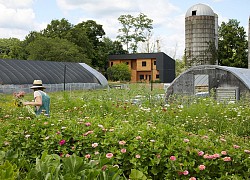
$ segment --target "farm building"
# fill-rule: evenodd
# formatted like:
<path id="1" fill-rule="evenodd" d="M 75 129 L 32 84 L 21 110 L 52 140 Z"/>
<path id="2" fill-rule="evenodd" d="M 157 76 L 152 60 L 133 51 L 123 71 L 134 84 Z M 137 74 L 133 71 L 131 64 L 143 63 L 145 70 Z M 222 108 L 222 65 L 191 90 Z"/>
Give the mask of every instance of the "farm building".
<path id="1" fill-rule="evenodd" d="M 223 101 L 229 99 L 233 101 L 238 100 L 250 92 L 250 69 L 237 68 L 233 67 L 222 66 L 214 65 L 199 65 L 201 66 L 196 66 L 189 69 L 177 77 L 169 86 L 166 91 L 166 96 L 168 97 L 174 94 L 184 95 L 188 95 L 205 96 L 210 94 L 211 90 L 214 90 L 215 92 L 216 99 Z"/>
<path id="2" fill-rule="evenodd" d="M 131 54 L 109 55 L 109 67 L 110 67 L 116 64 L 123 63 L 127 64 L 129 68 L 131 71 L 131 82 L 134 83 L 139 82 L 143 82 L 158 81 L 164 83 L 169 83 L 173 81 L 175 77 L 175 60 L 170 57 L 164 53 L 163 52 L 160 52 L 156 53 L 145 53 Z"/>
<path id="3" fill-rule="evenodd" d="M 185 17 L 185 53 L 187 58 L 186 61 L 187 65 L 190 67 L 198 65 L 213 65 L 217 64 L 217 59 L 213 56 L 218 48 L 218 15 L 207 5 L 199 3 L 199 4 L 194 5 L 187 10 Z"/>
<path id="4" fill-rule="evenodd" d="M 35 79 L 41 79 L 48 92 L 54 91 L 69 90 L 91 89 L 104 88 L 108 87 L 108 83 L 105 77 L 100 73 L 86 64 L 82 63 L 63 62 L 45 61 L 18 60 L 6 60 L 0 59 L 0 93 L 12 93 L 17 91 L 21 91 L 30 92 L 30 88 L 32 84 Z"/>

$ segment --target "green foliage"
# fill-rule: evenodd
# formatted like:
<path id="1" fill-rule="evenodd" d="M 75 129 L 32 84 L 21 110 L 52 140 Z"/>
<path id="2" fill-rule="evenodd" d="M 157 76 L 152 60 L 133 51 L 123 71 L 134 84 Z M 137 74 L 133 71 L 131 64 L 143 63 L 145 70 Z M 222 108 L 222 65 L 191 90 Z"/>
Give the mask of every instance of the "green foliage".
<path id="1" fill-rule="evenodd" d="M 124 63 L 118 63 L 120 64 L 116 64 L 111 67 L 110 66 L 107 70 L 108 79 L 112 81 L 130 81 L 131 79 L 131 72 L 128 66 Z"/>
<path id="2" fill-rule="evenodd" d="M 15 180 L 17 178 L 18 174 L 18 170 L 16 165 L 14 164 L 13 166 L 9 161 L 5 161 L 2 165 L 0 163 L 0 179 L 5 180 Z"/>
<path id="3" fill-rule="evenodd" d="M 41 34 L 46 37 L 55 38 L 65 38 L 70 30 L 72 29 L 73 25 L 69 23 L 67 19 L 62 18 L 61 20 L 52 20 L 50 24 L 49 23 L 45 29 L 41 31 Z"/>
<path id="4" fill-rule="evenodd" d="M 19 55 L 17 54 L 21 53 L 20 47 L 21 45 L 21 41 L 19 39 L 15 38 L 8 38 L 10 39 L 3 38 L 5 39 L 0 39 L 0 58 L 5 59 L 18 59 Z"/>
<path id="5" fill-rule="evenodd" d="M 89 64 L 90 64 L 89 59 L 86 58 L 80 51 L 79 47 L 74 44 L 66 39 L 52 38 L 42 37 L 38 37 L 40 38 L 36 38 L 33 42 L 29 43 L 26 49 L 29 53 L 28 58 L 30 60 L 43 60 L 54 61 L 65 62 L 63 61 L 70 62 L 83 62 Z"/>
<path id="6" fill-rule="evenodd" d="M 133 15 L 122 15 L 118 18 L 119 22 L 122 26 L 118 31 L 120 33 L 117 37 L 117 39 L 125 45 L 126 45 L 127 49 L 126 50 L 131 52 L 133 53 L 137 53 L 138 45 L 139 42 L 145 42 L 147 38 L 147 32 L 149 32 L 150 33 L 153 28 L 152 24 L 153 20 L 148 18 L 145 14 L 141 13 L 136 17 L 131 16 Z"/>
<path id="7" fill-rule="evenodd" d="M 234 19 L 230 19 L 228 23 L 222 22 L 221 26 L 219 28 L 219 40 L 218 44 L 219 46 L 218 55 L 219 65 L 230 66 L 235 67 L 246 68 L 248 67 L 247 52 L 248 46 L 246 36 L 246 32 L 244 31 L 244 27 L 239 26 L 239 22 L 238 21 Z"/>
<path id="8" fill-rule="evenodd" d="M 176 78 L 178 76 L 186 70 L 185 62 L 186 61 L 182 60 L 177 59 L 175 62 L 176 70 Z"/>
<path id="9" fill-rule="evenodd" d="M 3 165 L 7 161 L 19 171 L 19 179 L 102 179 L 189 179 L 193 177 L 200 179 L 249 179 L 250 148 L 249 150 L 250 108 L 249 101 L 240 101 L 234 104 L 219 103 L 210 98 L 178 97 L 168 104 L 160 99 L 158 95 L 164 93 L 164 89 L 156 89 L 152 90 L 144 84 L 129 85 L 129 89 L 92 90 L 50 93 L 51 99 L 51 118 L 41 116 L 36 118 L 28 117 L 23 107 L 11 107 L 12 97 L 5 95 L 0 102 L 2 109 L 0 135 L 0 164 Z M 133 98 L 140 98 L 141 102 L 137 104 L 131 103 Z"/>

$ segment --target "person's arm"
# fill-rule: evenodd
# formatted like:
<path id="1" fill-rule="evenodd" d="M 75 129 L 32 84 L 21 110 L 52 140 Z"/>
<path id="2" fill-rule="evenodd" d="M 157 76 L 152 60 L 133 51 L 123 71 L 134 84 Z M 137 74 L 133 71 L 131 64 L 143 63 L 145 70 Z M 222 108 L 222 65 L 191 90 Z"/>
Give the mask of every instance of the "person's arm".
<path id="1" fill-rule="evenodd" d="M 23 105 L 29 105 L 38 106 L 42 106 L 42 97 L 40 96 L 38 96 L 36 97 L 34 102 L 23 102 Z"/>

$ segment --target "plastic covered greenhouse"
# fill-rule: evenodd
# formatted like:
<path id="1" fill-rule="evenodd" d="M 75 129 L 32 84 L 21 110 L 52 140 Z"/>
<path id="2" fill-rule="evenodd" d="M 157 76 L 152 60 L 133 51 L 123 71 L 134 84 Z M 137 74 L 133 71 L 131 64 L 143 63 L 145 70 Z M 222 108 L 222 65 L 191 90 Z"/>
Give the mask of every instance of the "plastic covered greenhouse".
<path id="1" fill-rule="evenodd" d="M 100 73 L 86 64 L 84 63 L 61 62 L 47 61 L 16 60 L 6 60 L 0 59 L 0 93 L 12 93 L 18 91 L 32 92 L 30 88 L 34 80 L 41 79 L 47 91 L 52 92 L 50 91 L 72 90 L 91 89 L 95 89 L 106 88 L 108 85 L 107 79 Z"/>

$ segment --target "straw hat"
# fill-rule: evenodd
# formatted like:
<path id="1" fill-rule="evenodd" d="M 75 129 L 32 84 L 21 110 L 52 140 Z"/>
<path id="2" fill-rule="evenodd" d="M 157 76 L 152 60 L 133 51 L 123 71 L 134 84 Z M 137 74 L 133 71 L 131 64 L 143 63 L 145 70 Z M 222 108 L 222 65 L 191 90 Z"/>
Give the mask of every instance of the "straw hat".
<path id="1" fill-rule="evenodd" d="M 33 85 L 31 88 L 32 89 L 40 88 L 41 89 L 46 89 L 42 84 L 42 80 L 34 80 Z"/>

